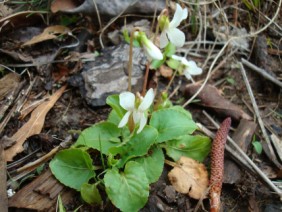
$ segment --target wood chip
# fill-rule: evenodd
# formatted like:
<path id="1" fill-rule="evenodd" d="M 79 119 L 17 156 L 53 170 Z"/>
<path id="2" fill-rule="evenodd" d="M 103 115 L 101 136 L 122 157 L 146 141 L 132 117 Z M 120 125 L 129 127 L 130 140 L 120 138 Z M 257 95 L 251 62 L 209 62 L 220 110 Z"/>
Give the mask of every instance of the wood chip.
<path id="1" fill-rule="evenodd" d="M 48 170 L 42 174 L 37 178 L 14 195 L 9 201 L 9 207 L 21 208 L 34 210 L 39 211 L 56 211 L 56 203 L 58 195 L 60 194 L 62 199 L 63 203 L 66 204 L 73 202 L 73 197 L 75 193 L 73 190 L 66 188 L 55 179 L 52 174 L 50 170 Z"/>
<path id="2" fill-rule="evenodd" d="M 232 138 L 245 153 L 246 153 L 252 140 L 252 138 L 257 126 L 257 124 L 251 121 L 245 120 L 246 119 L 241 119 L 239 124 L 232 137 Z M 233 161 L 227 159 L 225 162 L 224 183 L 234 184 L 235 183 L 241 180 L 241 176 L 242 174 L 240 169 L 237 164 Z"/>
<path id="3" fill-rule="evenodd" d="M 7 193 L 6 188 L 7 190 L 6 177 L 6 163 L 4 155 L 4 149 L 2 143 L 0 143 L 0 211 L 3 212 L 8 212 L 8 202 Z"/>

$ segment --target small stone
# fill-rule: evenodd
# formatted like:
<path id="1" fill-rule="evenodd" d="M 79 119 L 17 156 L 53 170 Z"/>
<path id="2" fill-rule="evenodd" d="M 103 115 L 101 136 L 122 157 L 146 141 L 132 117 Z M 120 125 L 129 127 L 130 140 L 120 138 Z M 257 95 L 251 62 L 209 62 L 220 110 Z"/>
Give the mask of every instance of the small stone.
<path id="1" fill-rule="evenodd" d="M 95 61 L 91 62 L 85 63 L 81 74 L 70 78 L 69 82 L 72 86 L 79 87 L 82 95 L 91 106 L 102 106 L 106 104 L 106 99 L 109 95 L 114 94 L 119 94 L 119 93 L 127 90 L 128 86 L 128 72 L 129 48 L 129 44 L 123 43 L 117 46 L 105 48 L 99 57 L 97 57 Z M 147 59 L 141 48 L 133 48 L 133 58 L 132 79 L 131 81 L 133 92 L 139 91 L 142 89 L 143 77 L 143 73 L 144 72 Z"/>

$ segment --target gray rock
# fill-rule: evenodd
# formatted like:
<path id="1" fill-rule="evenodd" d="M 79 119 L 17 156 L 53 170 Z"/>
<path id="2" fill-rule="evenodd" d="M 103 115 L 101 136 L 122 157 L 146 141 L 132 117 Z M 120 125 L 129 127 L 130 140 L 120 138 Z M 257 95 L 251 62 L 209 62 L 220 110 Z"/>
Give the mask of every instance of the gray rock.
<path id="1" fill-rule="evenodd" d="M 128 84 L 128 65 L 129 45 L 124 43 L 114 47 L 105 48 L 100 56 L 96 58 L 95 62 L 89 62 L 85 64 L 81 74 L 78 76 L 72 77 L 69 81 L 70 84 L 74 86 L 80 87 L 82 95 L 91 106 L 102 106 L 106 104 L 106 98 L 111 94 L 116 94 L 127 90 Z M 133 63 L 132 82 L 133 92 L 139 91 L 142 89 L 143 77 L 143 72 L 145 69 L 146 61 L 146 57 L 143 52 L 141 48 L 133 48 Z"/>
<path id="2" fill-rule="evenodd" d="M 126 9 L 125 13 L 134 13 L 153 14 L 155 10 L 155 9 L 159 12 L 165 8 L 165 0 L 96 0 L 97 7 L 99 11 L 99 13 L 103 15 L 116 16 L 118 15 Z M 71 13 L 82 13 L 91 15 L 96 13 L 95 5 L 93 0 L 84 0 L 82 4 L 81 4 L 77 7 L 71 9 L 65 10 L 59 10 L 61 11 Z M 77 1 L 73 0 L 73 3 Z"/>

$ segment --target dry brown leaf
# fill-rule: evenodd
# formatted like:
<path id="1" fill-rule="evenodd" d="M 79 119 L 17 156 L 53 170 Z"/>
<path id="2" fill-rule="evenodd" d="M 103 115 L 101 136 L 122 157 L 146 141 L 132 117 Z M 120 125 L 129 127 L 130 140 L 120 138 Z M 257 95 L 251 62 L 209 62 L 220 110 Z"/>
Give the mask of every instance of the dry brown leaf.
<path id="1" fill-rule="evenodd" d="M 24 43 L 22 46 L 32 45 L 37 43 L 56 38 L 60 35 L 63 35 L 68 33 L 71 32 L 70 29 L 64 26 L 60 25 L 56 25 L 52 26 L 45 28 L 43 32 L 40 34 L 36 36 L 35 36 L 30 40 Z"/>
<path id="2" fill-rule="evenodd" d="M 9 148 L 10 149 L 5 150 L 5 157 L 6 161 L 12 161 L 14 156 L 19 153 L 23 151 L 23 146 L 22 146 L 26 139 L 31 136 L 40 133 L 44 124 L 45 118 L 45 117 L 48 112 L 54 105 L 66 89 L 66 86 L 64 86 L 61 88 L 55 93 L 50 97 L 48 101 L 44 102 L 37 107 L 32 113 L 30 118 L 28 122 L 23 125 L 11 138 L 12 140 L 16 141 L 16 144 Z"/>
<path id="3" fill-rule="evenodd" d="M 59 11 L 66 11 L 74 8 L 78 6 L 76 2 L 71 0 L 54 0 L 51 5 L 51 10 L 54 14 L 55 13 Z"/>
<path id="4" fill-rule="evenodd" d="M 45 97 L 39 100 L 26 101 L 22 108 L 20 112 L 20 115 L 18 119 L 21 120 L 22 120 L 28 115 L 36 108 L 41 104 L 47 100 L 49 99 L 49 97 Z"/>
<path id="5" fill-rule="evenodd" d="M 0 79 L 0 100 L 2 100 L 8 93 L 12 91 L 17 87 L 18 87 L 20 80 L 20 76 L 18 74 L 14 73 L 8 73 L 10 74 L 6 74 L 3 78 Z"/>
<path id="6" fill-rule="evenodd" d="M 13 13 L 13 9 L 12 9 L 6 5 L 2 3 L 0 5 L 0 17 L 2 18 L 12 14 Z"/>
<path id="7" fill-rule="evenodd" d="M 178 166 L 176 166 L 169 172 L 168 176 L 171 183 L 174 186 L 175 190 L 181 193 L 187 194 L 191 197 L 195 199 L 200 199 L 206 196 L 209 182 L 208 177 L 208 173 L 204 164 L 198 162 L 190 158 L 185 157 L 181 157 L 178 162 L 177 161 Z"/>
<path id="8" fill-rule="evenodd" d="M 173 73 L 173 71 L 170 67 L 163 65 L 161 65 L 159 69 L 160 71 L 161 76 L 166 77 L 164 78 L 168 78 L 172 77 Z"/>

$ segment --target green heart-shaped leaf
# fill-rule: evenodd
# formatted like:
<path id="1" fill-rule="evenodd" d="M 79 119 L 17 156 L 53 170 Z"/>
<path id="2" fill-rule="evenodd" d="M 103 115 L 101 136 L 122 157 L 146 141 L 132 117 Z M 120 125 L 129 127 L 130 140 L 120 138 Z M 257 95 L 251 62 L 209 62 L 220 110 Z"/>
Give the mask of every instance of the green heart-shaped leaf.
<path id="1" fill-rule="evenodd" d="M 105 186 L 106 188 L 106 192 L 109 198 L 114 205 L 122 211 L 129 212 L 133 212 L 137 211 L 145 205 L 147 201 L 149 194 L 149 184 L 147 179 L 146 174 L 143 168 L 139 163 L 133 161 L 129 161 L 125 167 L 124 172 L 119 172 L 117 168 L 115 168 L 108 170 L 104 177 Z"/>
<path id="2" fill-rule="evenodd" d="M 211 148 L 211 142 L 209 138 L 205 136 L 195 135 L 197 136 L 185 135 L 176 139 L 166 142 L 164 145 L 166 152 L 169 157 L 173 158 L 174 162 L 179 160 L 181 156 L 185 156 L 201 162 L 204 160 L 209 153 Z"/>
<path id="3" fill-rule="evenodd" d="M 161 175 L 163 170 L 164 164 L 164 155 L 162 149 L 157 147 L 155 147 L 150 150 L 149 151 L 147 155 L 142 157 L 139 157 L 133 160 L 141 164 L 144 169 L 149 182 L 149 183 L 153 183 L 157 181 Z"/>
<path id="4" fill-rule="evenodd" d="M 101 204 L 102 200 L 102 199 L 100 195 L 99 191 L 96 186 L 97 185 L 93 184 L 84 183 L 81 187 L 81 195 L 84 201 L 88 203 L 89 204 L 93 204 L 91 205 L 97 204 Z"/>
<path id="5" fill-rule="evenodd" d="M 112 147 L 109 151 L 113 156 L 117 155 L 121 158 L 117 165 L 119 166 L 117 167 L 123 167 L 126 162 L 130 159 L 136 157 L 142 156 L 146 154 L 151 146 L 155 143 L 158 133 L 156 129 L 152 127 L 148 126 L 145 126 L 143 130 L 138 134 L 134 134 L 128 141 L 118 146 Z"/>
<path id="6" fill-rule="evenodd" d="M 77 141 L 74 145 L 76 147 L 81 146 L 85 146 L 93 148 L 98 150 L 107 155 L 108 153 L 109 148 L 119 145 L 118 138 L 121 134 L 121 129 L 116 126 L 115 124 L 108 122 L 102 122 L 97 124 L 96 124 L 84 130 L 80 135 Z"/>
<path id="7" fill-rule="evenodd" d="M 150 125 L 157 129 L 159 133 L 157 140 L 159 143 L 178 138 L 180 136 L 193 133 L 197 128 L 197 127 L 196 123 L 192 120 L 191 114 L 183 109 L 180 109 L 180 107 L 171 107 L 173 108 L 164 109 L 153 112 L 150 122 Z"/>
<path id="8" fill-rule="evenodd" d="M 92 164 L 93 162 L 89 154 L 81 149 L 75 149 L 71 148 L 73 149 L 68 149 L 60 151 L 54 158 L 50 163 L 50 167 L 52 172 L 59 181 L 63 184 L 79 191 L 83 183 L 89 182 L 89 179 L 95 176 L 94 168 Z"/>

